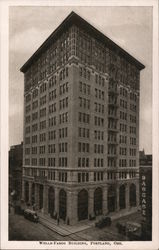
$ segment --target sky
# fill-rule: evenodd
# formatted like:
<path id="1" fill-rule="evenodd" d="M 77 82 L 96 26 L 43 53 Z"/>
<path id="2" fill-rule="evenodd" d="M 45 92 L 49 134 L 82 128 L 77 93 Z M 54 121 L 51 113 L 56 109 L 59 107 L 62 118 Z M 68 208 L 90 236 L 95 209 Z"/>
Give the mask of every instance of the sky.
<path id="1" fill-rule="evenodd" d="M 24 6 L 20 7 L 16 6 L 9 7 L 9 146 L 21 143 L 23 139 L 23 106 L 24 82 L 23 73 L 20 72 L 20 68 L 47 38 L 70 13 L 72 11 L 74 11 L 120 46 L 145 65 L 145 69 L 140 72 L 140 113 L 139 148 L 140 150 L 145 149 L 145 153 L 150 154 L 152 153 L 152 8 L 150 7 L 96 7 L 75 7 L 59 6 L 61 7 L 47 6 Z"/>

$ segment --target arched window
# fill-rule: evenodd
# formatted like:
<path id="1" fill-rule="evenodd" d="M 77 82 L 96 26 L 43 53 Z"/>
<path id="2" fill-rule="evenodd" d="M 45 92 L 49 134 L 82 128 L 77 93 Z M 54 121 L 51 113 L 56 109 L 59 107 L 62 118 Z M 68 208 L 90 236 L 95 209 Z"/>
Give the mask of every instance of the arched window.
<path id="1" fill-rule="evenodd" d="M 103 197 L 103 193 L 101 188 L 97 188 L 94 192 L 94 211 L 95 215 L 99 215 L 102 214 L 102 205 Z"/>
<path id="2" fill-rule="evenodd" d="M 59 193 L 59 217 L 64 220 L 66 219 L 67 213 L 67 195 L 66 193 L 62 188 Z"/>
<path id="3" fill-rule="evenodd" d="M 55 195 L 54 188 L 52 187 L 50 187 L 48 191 L 48 213 L 52 216 L 53 216 L 55 207 Z"/>
<path id="4" fill-rule="evenodd" d="M 39 209 L 42 209 L 43 207 L 43 185 L 40 185 L 39 188 Z"/>
<path id="5" fill-rule="evenodd" d="M 25 182 L 25 202 L 27 203 L 29 200 L 29 183 L 27 182 Z"/>
<path id="6" fill-rule="evenodd" d="M 135 184 L 131 184 L 130 186 L 129 193 L 129 203 L 131 207 L 137 206 L 136 205 L 136 188 Z"/>
<path id="7" fill-rule="evenodd" d="M 107 193 L 108 197 L 108 211 L 110 212 L 114 212 L 116 208 L 116 192 L 115 185 L 114 187 L 113 185 L 109 187 L 108 190 L 108 195 Z"/>
<path id="8" fill-rule="evenodd" d="M 32 206 L 35 202 L 35 185 L 36 184 L 32 183 L 31 196 L 31 198 Z"/>
<path id="9" fill-rule="evenodd" d="M 78 220 L 83 220 L 88 218 L 88 192 L 85 189 L 81 190 L 78 194 Z"/>
<path id="10" fill-rule="evenodd" d="M 120 209 L 124 209 L 126 207 L 126 203 L 125 190 L 125 185 L 121 185 L 119 189 L 119 205 Z"/>

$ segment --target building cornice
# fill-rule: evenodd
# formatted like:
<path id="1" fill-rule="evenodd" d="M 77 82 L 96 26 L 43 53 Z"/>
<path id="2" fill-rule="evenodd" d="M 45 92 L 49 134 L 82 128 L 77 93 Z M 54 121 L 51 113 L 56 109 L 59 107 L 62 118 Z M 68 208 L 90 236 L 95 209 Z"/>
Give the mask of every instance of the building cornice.
<path id="1" fill-rule="evenodd" d="M 104 45 L 113 50 L 119 55 L 123 57 L 128 61 L 133 64 L 140 70 L 144 69 L 146 67 L 131 55 L 115 43 L 109 38 L 90 24 L 89 23 L 74 12 L 71 12 L 64 20 L 52 33 L 36 51 L 27 61 L 20 69 L 21 73 L 22 71 L 24 74 L 31 65 L 42 53 L 46 51 L 46 50 L 52 42 L 55 42 L 60 36 L 60 35 L 73 25 L 76 25 L 84 30 L 89 34 L 104 44 Z"/>

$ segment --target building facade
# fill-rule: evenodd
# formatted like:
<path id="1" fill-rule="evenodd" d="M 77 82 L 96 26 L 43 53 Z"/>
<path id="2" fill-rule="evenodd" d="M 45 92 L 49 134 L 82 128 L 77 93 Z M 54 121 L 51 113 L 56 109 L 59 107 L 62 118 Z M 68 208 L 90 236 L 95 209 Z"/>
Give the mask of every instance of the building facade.
<path id="1" fill-rule="evenodd" d="M 87 219 L 100 214 L 105 214 L 123 209 L 127 210 L 139 204 L 139 178 L 138 174 L 139 164 L 139 92 L 140 70 L 145 67 L 125 51 L 75 13 L 73 11 L 20 69 L 24 74 L 24 144 L 23 167 L 23 197 L 25 201 L 34 204 L 45 213 L 49 213 L 54 219 L 58 216 L 69 224 L 74 224 L 81 220 Z"/>
<path id="2" fill-rule="evenodd" d="M 142 224 L 142 235 L 143 240 L 152 240 L 152 155 L 145 154 L 144 150 L 139 152 L 139 160 L 140 164 L 139 173 L 140 193 L 140 202 L 142 215 L 143 219 Z"/>
<path id="3" fill-rule="evenodd" d="M 11 146 L 9 152 L 9 197 L 12 196 L 13 196 L 13 200 L 20 200 L 21 196 L 22 186 L 22 175 L 23 157 L 23 143 L 20 144 Z"/>

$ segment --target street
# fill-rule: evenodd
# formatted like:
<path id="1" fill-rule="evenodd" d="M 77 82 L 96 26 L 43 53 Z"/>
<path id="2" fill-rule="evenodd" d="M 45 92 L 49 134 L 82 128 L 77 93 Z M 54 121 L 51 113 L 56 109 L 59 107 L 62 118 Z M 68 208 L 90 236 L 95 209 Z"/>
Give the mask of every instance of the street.
<path id="1" fill-rule="evenodd" d="M 127 240 L 126 236 L 119 234 L 116 227 L 116 223 L 119 222 L 131 221 L 136 222 L 140 222 L 141 220 L 141 216 L 139 212 L 121 218 L 113 221 L 111 226 L 110 227 L 106 227 L 102 229 L 96 228 L 95 226 L 91 226 L 90 228 L 84 230 L 67 236 L 63 236 L 54 231 L 51 230 L 47 228 L 43 225 L 39 223 L 35 223 L 28 220 L 23 217 L 22 215 L 12 214 L 9 215 L 9 240 L 31 241 L 88 241 L 86 240 L 92 241 L 96 240 L 97 241 L 122 241 Z"/>

